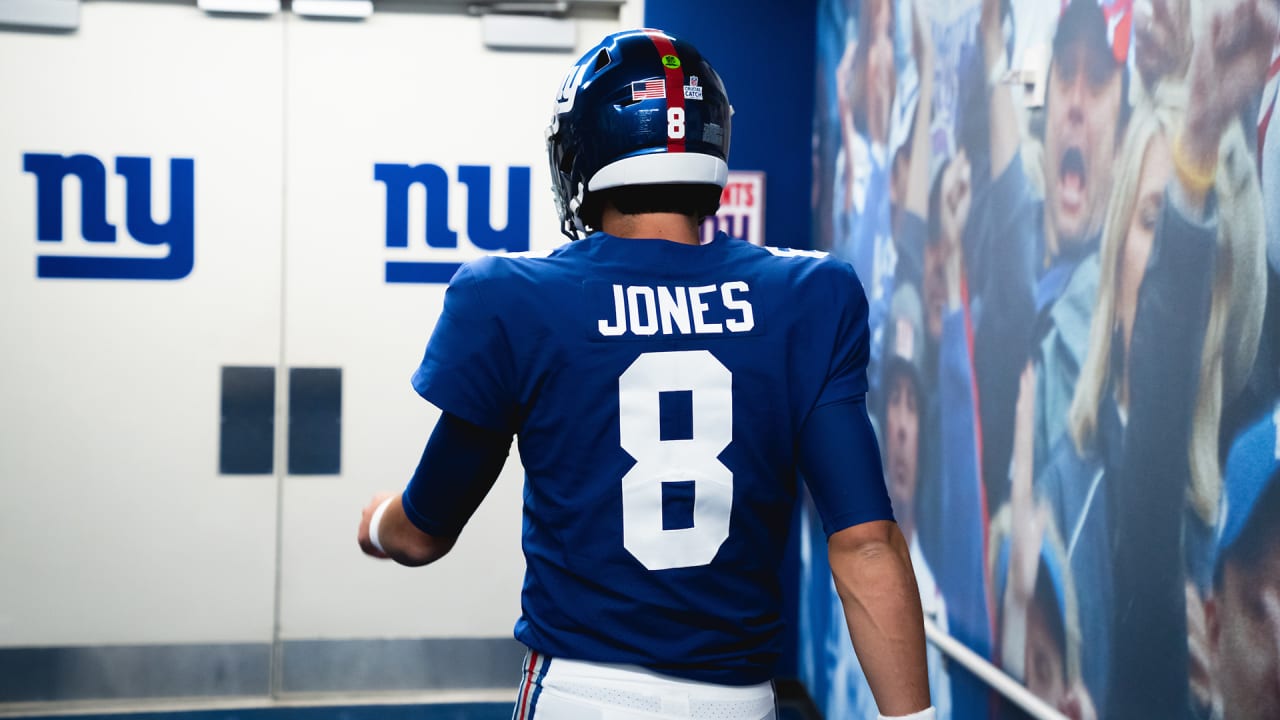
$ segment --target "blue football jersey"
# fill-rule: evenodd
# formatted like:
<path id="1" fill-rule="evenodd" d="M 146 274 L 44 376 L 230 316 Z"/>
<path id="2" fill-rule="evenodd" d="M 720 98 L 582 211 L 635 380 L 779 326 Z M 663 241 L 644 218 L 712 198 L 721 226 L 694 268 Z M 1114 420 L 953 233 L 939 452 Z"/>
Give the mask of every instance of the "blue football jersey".
<path id="1" fill-rule="evenodd" d="M 867 389 L 867 301 L 850 265 L 819 253 L 765 249 L 720 235 L 704 246 L 620 238 L 598 233 L 541 256 L 491 256 L 466 264 L 451 281 L 441 316 L 413 382 L 416 391 L 441 409 L 485 428 L 515 433 L 526 474 L 522 542 L 527 565 L 516 637 L 531 648 L 554 657 L 639 665 L 670 675 L 726 684 L 752 684 L 772 678 L 780 651 L 781 589 L 778 577 L 796 493 L 796 436 L 814 408 L 861 399 Z M 823 515 L 835 529 L 869 519 L 891 518 L 881 478 L 872 479 L 879 492 L 869 508 L 859 493 L 830 493 Z"/>

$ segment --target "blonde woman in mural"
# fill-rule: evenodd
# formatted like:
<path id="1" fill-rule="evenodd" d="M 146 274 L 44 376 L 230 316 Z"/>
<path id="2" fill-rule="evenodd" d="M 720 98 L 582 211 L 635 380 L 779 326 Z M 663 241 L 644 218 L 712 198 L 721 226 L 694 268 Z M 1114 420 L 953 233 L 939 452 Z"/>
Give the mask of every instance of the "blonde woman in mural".
<path id="1" fill-rule="evenodd" d="M 1118 164 L 1115 192 L 1108 210 L 1099 259 L 1099 294 L 1091 325 L 1089 348 L 1068 419 L 1074 455 L 1092 461 L 1081 465 L 1061 458 L 1068 453 L 1059 447 L 1040 485 L 1067 531 L 1069 553 L 1091 558 L 1072 562 L 1090 567 L 1081 585 L 1091 588 L 1086 604 L 1099 602 L 1085 634 L 1107 647 L 1085 647 L 1086 655 L 1109 657 L 1107 716 L 1149 707 L 1152 687 L 1161 688 L 1171 703 L 1185 707 L 1189 674 L 1193 668 L 1203 674 L 1203 638 L 1195 639 L 1196 655 L 1190 658 L 1185 636 L 1188 608 L 1198 611 L 1195 593 L 1187 605 L 1189 583 L 1207 584 L 1209 538 L 1221 486 L 1217 465 L 1218 420 L 1224 396 L 1240 388 L 1257 345 L 1263 288 L 1260 191 L 1238 123 L 1223 138 L 1214 188 L 1195 188 L 1176 166 L 1184 135 L 1204 114 L 1184 115 L 1185 93 L 1166 85 L 1153 102 L 1136 108 Z M 1218 204 L 1216 228 L 1211 209 Z M 1099 561 L 1112 568 L 1100 572 Z"/>
<path id="2" fill-rule="evenodd" d="M 1188 614 L 1198 615 L 1198 600 L 1187 601 L 1188 579 L 1206 584 L 1209 528 L 1217 506 L 1218 422 L 1223 399 L 1240 387 L 1256 347 L 1263 281 L 1261 255 L 1261 203 L 1256 175 L 1238 121 L 1242 108 L 1259 91 L 1277 27 L 1272 3 L 1240 0 L 1218 9 L 1199 35 L 1190 64 L 1187 93 L 1166 79 L 1151 99 L 1136 109 L 1115 166 L 1116 183 L 1108 204 L 1100 253 L 1091 259 L 1098 267 L 1098 287 L 1080 377 L 1065 415 L 1067 433 L 1049 446 L 1047 457 L 1014 457 L 1014 485 L 1034 472 L 1037 495 L 1045 499 L 1063 533 L 1080 590 L 1084 676 L 1105 717 L 1165 717 L 1185 715 L 1189 702 L 1204 703 L 1203 684 L 1196 699 L 1187 697 L 1192 673 L 1204 678 L 1204 643 L 1197 638 L 1195 657 L 1188 650 Z M 1027 368 L 1022 387 L 1035 386 L 1038 361 Z M 1019 421 L 1018 435 L 1032 431 Z"/>
<path id="3" fill-rule="evenodd" d="M 1090 347 L 1068 420 L 1075 448 L 1083 454 L 1099 442 L 1099 404 L 1114 401 L 1122 426 L 1125 462 L 1111 494 L 1115 502 L 1111 535 L 1115 583 L 1115 693 L 1140 692 L 1122 678 L 1133 672 L 1133 681 L 1149 676 L 1147 670 L 1186 657 L 1176 676 L 1206 676 L 1200 589 L 1207 586 L 1211 536 L 1221 489 L 1218 453 L 1219 420 L 1223 403 L 1242 387 L 1257 349 L 1265 288 L 1261 194 L 1243 132 L 1236 122 L 1222 140 L 1214 190 L 1218 217 L 1216 244 L 1198 249 L 1173 247 L 1175 236 L 1162 248 L 1156 234 L 1167 183 L 1176 175 L 1177 132 L 1181 124 L 1181 101 L 1170 101 L 1177 91 L 1166 87 L 1157 107 L 1137 112 L 1119 164 L 1117 184 L 1102 245 L 1099 295 L 1090 333 Z M 1147 643 L 1184 624 L 1173 616 L 1190 614 L 1193 646 L 1162 653 Z M 1202 706 L 1208 700 L 1202 683 L 1194 700 Z M 1122 657 L 1135 652 L 1139 667 L 1127 666 Z"/>

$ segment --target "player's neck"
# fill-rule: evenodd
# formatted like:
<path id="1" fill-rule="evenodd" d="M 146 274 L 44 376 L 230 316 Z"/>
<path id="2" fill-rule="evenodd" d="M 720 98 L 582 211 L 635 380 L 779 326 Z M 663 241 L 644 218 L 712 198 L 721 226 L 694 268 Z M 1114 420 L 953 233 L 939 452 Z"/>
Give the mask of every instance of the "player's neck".
<path id="1" fill-rule="evenodd" d="M 624 214 L 609 205 L 603 211 L 601 219 L 601 228 L 604 232 L 617 237 L 638 239 L 645 238 L 656 238 L 684 244 L 697 245 L 701 243 L 699 229 L 696 219 L 690 216 L 677 213 L 660 213 Z"/>

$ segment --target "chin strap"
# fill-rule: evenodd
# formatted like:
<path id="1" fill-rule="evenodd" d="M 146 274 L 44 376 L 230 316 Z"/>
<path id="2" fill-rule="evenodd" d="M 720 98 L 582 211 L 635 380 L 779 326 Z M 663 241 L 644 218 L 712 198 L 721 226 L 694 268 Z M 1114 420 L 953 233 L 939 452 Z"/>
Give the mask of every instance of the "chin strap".
<path id="1" fill-rule="evenodd" d="M 560 229 L 561 233 L 572 241 L 580 240 L 579 234 L 574 222 L 567 218 L 562 220 Z"/>
<path id="2" fill-rule="evenodd" d="M 580 240 L 583 235 L 591 233 L 579 216 L 579 212 L 585 201 L 586 190 L 583 184 L 579 182 L 577 194 L 568 200 L 567 207 L 561 221 L 561 232 L 572 241 Z"/>

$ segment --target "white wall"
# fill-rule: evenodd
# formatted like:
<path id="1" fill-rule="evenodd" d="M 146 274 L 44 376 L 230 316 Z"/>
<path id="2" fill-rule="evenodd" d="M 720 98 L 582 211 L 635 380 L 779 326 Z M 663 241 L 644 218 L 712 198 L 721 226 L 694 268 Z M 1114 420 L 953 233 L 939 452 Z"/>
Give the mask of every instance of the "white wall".
<path id="1" fill-rule="evenodd" d="M 450 214 L 460 251 L 425 249 L 423 193 L 411 205 L 409 250 L 384 248 L 385 186 L 374 181 L 374 163 L 435 163 L 455 177 L 460 163 L 494 167 L 494 199 L 506 198 L 505 169 L 512 165 L 532 167 L 532 246 L 558 244 L 541 135 L 556 87 L 575 54 L 490 52 L 481 45 L 478 19 L 460 14 L 382 12 L 363 22 L 318 22 L 282 14 L 269 18 L 211 17 L 184 3 L 86 2 L 79 31 L 67 35 L 0 30 L 0 94 L 7 108 L 0 129 L 0 487 L 0 647 L 113 644 L 270 642 L 275 634 L 276 572 L 280 572 L 279 638 L 507 637 L 519 610 L 520 471 L 515 456 L 450 557 L 427 569 L 411 570 L 362 558 L 354 542 L 359 510 L 374 491 L 404 486 L 437 413 L 407 383 L 439 311 L 444 286 L 386 284 L 382 267 L 393 255 L 475 257 L 466 239 L 465 192 L 454 184 Z M 226 365 L 343 367 L 342 474 L 284 477 L 287 369 L 277 374 L 276 476 L 218 475 L 219 367 Z M 37 279 L 34 258 L 44 254 L 155 255 L 125 232 L 123 181 L 112 172 L 116 156 L 151 156 L 156 216 L 166 217 L 169 157 L 195 159 L 195 268 L 178 281 Z M 93 154 L 108 167 L 108 219 L 118 226 L 118 243 L 105 248 L 80 240 L 79 182 L 64 181 L 64 242 L 36 241 L 36 177 L 23 171 L 23 154 Z M 631 0 L 618 20 L 579 20 L 580 51 L 621 25 L 641 25 L 642 2 Z M 494 226 L 504 225 L 505 204 L 496 201 Z M 277 538 L 277 491 L 283 500 Z"/>

